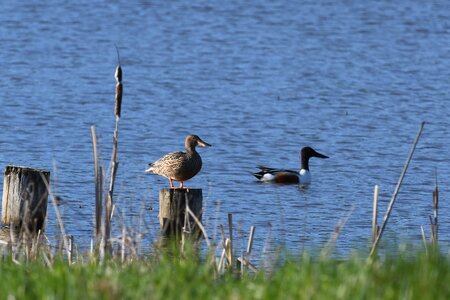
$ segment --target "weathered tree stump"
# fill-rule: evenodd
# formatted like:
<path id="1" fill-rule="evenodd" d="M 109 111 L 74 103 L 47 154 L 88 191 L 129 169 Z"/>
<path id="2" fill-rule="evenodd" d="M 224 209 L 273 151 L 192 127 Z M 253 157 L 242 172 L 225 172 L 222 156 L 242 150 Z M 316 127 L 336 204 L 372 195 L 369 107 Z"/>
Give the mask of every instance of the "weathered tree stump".
<path id="1" fill-rule="evenodd" d="M 159 195 L 159 215 L 160 225 L 163 236 L 170 237 L 176 236 L 176 238 L 180 237 L 183 232 L 197 237 L 200 231 L 198 224 L 191 214 L 187 213 L 186 206 L 187 203 L 190 210 L 200 223 L 202 219 L 202 189 L 161 189 Z"/>
<path id="2" fill-rule="evenodd" d="M 46 185 L 43 179 L 43 176 L 49 185 L 50 178 L 50 172 L 26 167 L 10 166 L 6 166 L 4 174 L 4 180 L 2 204 L 2 224 L 12 226 L 16 229 L 25 228 L 33 232 L 45 229 L 45 222 L 47 210 L 48 192 Z"/>

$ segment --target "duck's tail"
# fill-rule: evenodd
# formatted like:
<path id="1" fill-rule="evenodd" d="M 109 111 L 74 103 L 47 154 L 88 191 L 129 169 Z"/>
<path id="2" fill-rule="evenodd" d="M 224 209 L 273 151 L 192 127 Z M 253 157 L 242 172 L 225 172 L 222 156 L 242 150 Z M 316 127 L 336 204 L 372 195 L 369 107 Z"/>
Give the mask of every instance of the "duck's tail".
<path id="1" fill-rule="evenodd" d="M 261 172 L 250 173 L 259 180 L 261 180 L 264 175 L 264 172 L 263 171 L 259 171 Z"/>
<path id="2" fill-rule="evenodd" d="M 153 163 L 149 163 L 151 164 L 148 164 L 148 168 L 144 171 L 147 173 L 153 173 L 154 169 L 153 171 Z"/>
<path id="3" fill-rule="evenodd" d="M 260 170 L 261 171 L 257 172 L 251 174 L 256 177 L 258 180 L 262 180 L 263 176 L 274 169 L 270 168 L 260 165 L 259 165 L 256 167 L 260 169 Z"/>

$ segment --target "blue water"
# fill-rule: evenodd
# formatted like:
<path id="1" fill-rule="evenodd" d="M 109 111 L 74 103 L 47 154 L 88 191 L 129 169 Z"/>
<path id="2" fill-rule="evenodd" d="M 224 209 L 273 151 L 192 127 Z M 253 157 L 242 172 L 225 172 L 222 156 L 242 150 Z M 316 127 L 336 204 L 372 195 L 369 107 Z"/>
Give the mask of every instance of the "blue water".
<path id="1" fill-rule="evenodd" d="M 25 3 L 7 0 L 0 3 L 0 66 L 2 73 L 0 96 L 0 165 L 23 165 L 52 170 L 52 190 L 62 197 L 61 210 L 66 232 L 73 235 L 80 248 L 87 248 L 93 235 L 94 207 L 94 171 L 90 127 L 95 124 L 105 168 L 109 165 L 114 124 L 114 71 L 117 61 L 115 45 L 119 47 L 124 75 L 124 94 L 119 133 L 119 167 L 115 193 L 117 229 L 124 220 L 135 231 L 143 230 L 143 240 L 152 241 L 158 234 L 158 189 L 168 187 L 167 179 L 144 174 L 145 166 L 169 151 L 182 150 L 185 136 L 190 133 L 197 134 L 214 147 L 200 150 L 204 165 L 201 173 L 185 184 L 203 188 L 205 209 L 203 220 L 210 236 L 220 237 L 219 224 L 227 224 L 227 212 L 233 212 L 239 251 L 244 249 L 250 225 L 256 226 L 254 256 L 284 245 L 294 253 L 304 249 L 322 249 L 340 219 L 352 212 L 338 239 L 335 254 L 367 249 L 370 238 L 373 186 L 380 185 L 380 222 L 422 120 L 427 122 L 388 224 L 384 239 L 395 244 L 405 241 L 421 243 L 421 224 L 429 235 L 429 216 L 432 212 L 432 193 L 436 169 L 440 188 L 440 240 L 443 245 L 450 243 L 449 187 L 450 169 L 449 159 L 450 13 L 447 2 L 391 1 L 261 1 L 252 4 L 238 1 L 181 1 L 177 2 L 83 1 L 69 2 L 49 1 Z M 313 183 L 308 189 L 257 183 L 250 174 L 258 164 L 294 169 L 299 167 L 299 149 L 307 144 L 331 158 L 325 160 L 311 159 Z M 53 209 L 50 205 L 47 229 L 50 236 L 58 232 Z"/>

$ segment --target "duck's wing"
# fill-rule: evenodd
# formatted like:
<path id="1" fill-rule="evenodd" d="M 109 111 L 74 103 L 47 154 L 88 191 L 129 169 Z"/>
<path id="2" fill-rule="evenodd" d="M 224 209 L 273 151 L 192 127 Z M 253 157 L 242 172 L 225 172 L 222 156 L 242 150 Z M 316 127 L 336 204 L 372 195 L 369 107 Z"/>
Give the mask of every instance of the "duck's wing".
<path id="1" fill-rule="evenodd" d="M 259 172 L 252 173 L 258 180 L 263 181 L 276 181 L 277 176 L 283 175 L 282 176 L 284 177 L 289 176 L 293 176 L 297 177 L 299 173 L 299 172 L 293 170 L 279 169 L 272 168 L 263 166 L 258 164 L 257 168 L 261 169 L 260 170 Z"/>
<path id="2" fill-rule="evenodd" d="M 259 172 L 269 173 L 273 173 L 272 174 L 280 172 L 292 173 L 299 174 L 299 172 L 294 170 L 284 169 L 278 169 L 274 168 L 266 167 L 262 165 L 258 165 L 257 168 L 258 168 L 262 171 Z"/>
<path id="3" fill-rule="evenodd" d="M 179 167 L 182 162 L 185 155 L 185 153 L 180 151 L 176 151 L 178 152 L 172 152 L 165 155 L 156 161 L 148 165 L 149 167 L 146 171 L 146 172 L 150 172 L 157 173 L 161 170 L 167 170 L 174 169 L 178 167 Z"/>

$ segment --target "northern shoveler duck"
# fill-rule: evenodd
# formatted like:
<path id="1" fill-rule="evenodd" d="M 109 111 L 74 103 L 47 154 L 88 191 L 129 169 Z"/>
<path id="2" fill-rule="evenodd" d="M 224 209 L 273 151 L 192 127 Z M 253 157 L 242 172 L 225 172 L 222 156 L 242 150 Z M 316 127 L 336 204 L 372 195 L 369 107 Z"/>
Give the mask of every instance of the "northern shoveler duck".
<path id="1" fill-rule="evenodd" d="M 311 175 L 309 169 L 309 159 L 312 157 L 325 158 L 329 157 L 315 151 L 311 146 L 302 148 L 300 153 L 301 163 L 301 168 L 299 172 L 291 170 L 275 169 L 262 166 L 257 166 L 261 171 L 252 174 L 260 181 L 265 182 L 286 183 L 290 183 L 309 184 L 311 181 Z"/>
<path id="2" fill-rule="evenodd" d="M 196 135 L 188 135 L 185 140 L 185 146 L 186 152 L 172 152 L 165 155 L 155 162 L 150 164 L 146 172 L 163 176 L 169 179 L 171 188 L 174 188 L 172 180 L 180 181 L 180 188 L 184 188 L 183 182 L 193 177 L 201 170 L 202 164 L 202 159 L 196 150 L 196 146 L 207 147 L 212 146 L 205 142 Z"/>

